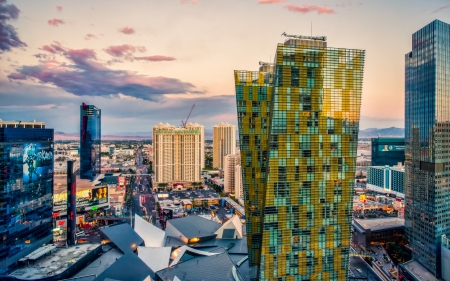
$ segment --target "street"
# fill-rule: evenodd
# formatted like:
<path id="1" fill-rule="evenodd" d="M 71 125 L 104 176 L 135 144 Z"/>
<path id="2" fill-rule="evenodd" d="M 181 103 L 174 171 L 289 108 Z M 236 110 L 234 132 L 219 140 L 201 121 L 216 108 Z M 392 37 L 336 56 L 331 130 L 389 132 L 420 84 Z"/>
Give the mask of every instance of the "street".
<path id="1" fill-rule="evenodd" d="M 350 259 L 350 270 L 349 277 L 354 277 L 367 278 L 367 280 L 380 281 L 384 281 L 383 279 L 378 276 L 372 268 L 368 265 L 364 259 L 358 256 L 351 256 Z"/>

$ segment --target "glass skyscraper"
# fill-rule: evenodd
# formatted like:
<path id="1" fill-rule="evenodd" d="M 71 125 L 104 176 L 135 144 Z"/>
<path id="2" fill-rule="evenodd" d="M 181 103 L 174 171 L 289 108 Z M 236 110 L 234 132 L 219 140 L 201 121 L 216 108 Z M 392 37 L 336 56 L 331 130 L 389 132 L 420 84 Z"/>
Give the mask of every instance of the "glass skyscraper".
<path id="1" fill-rule="evenodd" d="M 83 103 L 80 107 L 80 179 L 92 179 L 101 172 L 101 110 L 95 106 Z"/>
<path id="2" fill-rule="evenodd" d="M 359 50 L 327 47 L 326 37 L 314 37 L 286 35 L 288 39 L 277 47 L 274 64 L 261 63 L 260 71 L 235 71 L 235 80 L 245 206 L 247 221 L 246 227 L 249 251 L 249 260 L 254 280 L 346 280 L 349 262 L 349 253 L 351 230 L 351 217 L 355 166 L 365 51 Z"/>
<path id="3" fill-rule="evenodd" d="M 440 276 L 440 242 L 442 234 L 450 235 L 450 24 L 435 20 L 412 35 L 412 51 L 405 55 L 405 174 L 406 178 L 405 189 L 405 219 L 406 233 L 415 259 L 438 277 Z"/>
<path id="4" fill-rule="evenodd" d="M 38 122 L 4 122 L 0 121 L 0 241 L 0 275 L 7 272 L 17 261 L 53 239 L 52 229 L 53 183 L 54 160 L 53 129 L 45 129 L 45 124 Z"/>

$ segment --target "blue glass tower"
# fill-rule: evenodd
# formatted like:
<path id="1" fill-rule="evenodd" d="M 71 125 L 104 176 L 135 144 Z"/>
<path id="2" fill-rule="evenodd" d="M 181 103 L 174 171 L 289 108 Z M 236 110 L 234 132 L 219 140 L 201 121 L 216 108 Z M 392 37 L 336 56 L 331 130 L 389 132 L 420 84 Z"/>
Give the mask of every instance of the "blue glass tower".
<path id="1" fill-rule="evenodd" d="M 101 168 L 101 129 L 101 110 L 93 105 L 88 105 L 84 103 L 80 106 L 80 179 L 93 179 L 96 175 L 100 174 Z"/>
<path id="2" fill-rule="evenodd" d="M 436 277 L 440 277 L 440 241 L 442 234 L 450 235 L 450 68 L 450 24 L 435 20 L 412 35 L 412 51 L 405 55 L 405 161 L 405 199 L 406 203 L 405 212 L 406 233 L 415 259 L 433 273 Z"/>
<path id="3" fill-rule="evenodd" d="M 53 175 L 54 165 L 53 156 L 54 152 L 53 139 L 53 129 L 45 129 L 45 125 L 36 125 L 32 122 L 27 122 L 16 125 L 2 123 L 0 119 L 0 247 L 0 275 L 7 272 L 17 261 L 53 239 L 52 229 L 53 185 Z"/>

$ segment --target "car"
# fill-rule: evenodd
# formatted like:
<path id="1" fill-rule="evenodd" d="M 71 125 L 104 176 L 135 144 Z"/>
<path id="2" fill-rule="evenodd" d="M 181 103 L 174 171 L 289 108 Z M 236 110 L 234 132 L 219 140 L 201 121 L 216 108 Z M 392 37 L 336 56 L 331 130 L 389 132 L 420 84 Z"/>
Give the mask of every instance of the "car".
<path id="1" fill-rule="evenodd" d="M 380 266 L 383 266 L 383 263 L 380 261 L 375 262 Z"/>

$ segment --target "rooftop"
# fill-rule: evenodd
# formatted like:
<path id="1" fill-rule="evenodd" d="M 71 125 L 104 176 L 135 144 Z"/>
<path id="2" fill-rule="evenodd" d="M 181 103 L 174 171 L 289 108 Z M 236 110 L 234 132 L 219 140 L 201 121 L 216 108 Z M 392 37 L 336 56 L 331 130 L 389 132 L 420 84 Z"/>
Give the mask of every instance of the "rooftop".
<path id="1" fill-rule="evenodd" d="M 156 274 L 161 280 L 165 281 L 174 280 L 176 276 L 181 280 L 204 280 L 227 281 L 235 281 L 234 275 L 239 276 L 239 279 L 242 280 L 241 274 L 235 266 L 229 255 L 225 252 L 223 253 L 217 254 L 210 256 L 205 256 L 197 257 L 156 272 Z"/>
<path id="2" fill-rule="evenodd" d="M 109 240 L 116 246 L 125 254 L 128 252 L 134 251 L 137 247 L 143 244 L 144 240 L 133 230 L 129 224 L 125 223 L 121 224 L 108 227 L 101 228 L 99 229 L 101 236 Z"/>
<path id="3" fill-rule="evenodd" d="M 95 281 L 103 281 L 107 279 L 107 278 L 115 280 L 130 281 L 141 281 L 145 280 L 149 276 L 154 276 L 154 272 L 133 252 L 128 252 L 111 265 L 111 266 L 96 277 Z"/>
<path id="4" fill-rule="evenodd" d="M 418 280 L 425 281 L 438 281 L 438 280 L 435 276 L 419 263 L 414 260 L 412 260 L 402 264 L 400 265 L 407 270 L 410 274 Z"/>
<path id="5" fill-rule="evenodd" d="M 34 258 L 29 262 L 27 266 L 19 268 L 9 275 L 22 280 L 36 280 L 63 273 L 66 270 L 72 265 L 92 251 L 102 246 L 98 244 L 79 244 L 79 245 L 67 248 L 65 247 L 56 247 L 52 249 L 49 255 L 44 254 L 44 256 L 37 257 L 34 262 Z M 41 247 L 29 255 L 30 256 L 36 257 L 33 253 L 42 252 L 44 247 Z"/>
<path id="6" fill-rule="evenodd" d="M 202 218 L 198 216 L 188 216 L 186 217 L 169 220 L 167 223 L 172 225 L 176 229 L 184 236 L 189 239 L 196 237 L 212 236 L 222 226 L 215 222 Z"/>
<path id="7" fill-rule="evenodd" d="M 404 227 L 406 221 L 402 218 L 396 217 L 393 218 L 386 218 L 364 219 L 354 219 L 354 223 L 355 222 L 365 229 L 369 229 L 373 232 L 374 231 L 379 231 L 383 230 L 396 228 L 400 228 Z"/>

